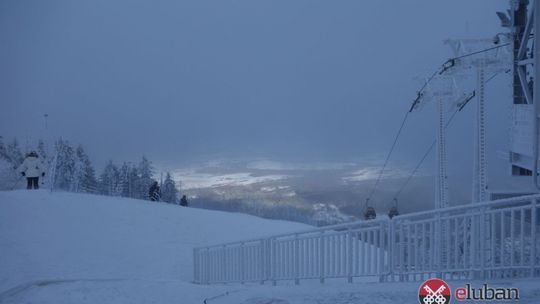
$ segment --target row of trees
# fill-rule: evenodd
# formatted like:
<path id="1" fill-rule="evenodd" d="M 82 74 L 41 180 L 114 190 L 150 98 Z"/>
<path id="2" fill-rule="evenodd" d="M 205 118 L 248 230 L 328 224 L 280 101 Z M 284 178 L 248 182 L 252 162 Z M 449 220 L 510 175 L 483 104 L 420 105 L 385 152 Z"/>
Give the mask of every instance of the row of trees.
<path id="1" fill-rule="evenodd" d="M 53 153 L 48 154 L 45 143 L 40 140 L 37 145 L 36 150 L 44 164 L 48 168 L 45 182 L 52 188 L 66 191 L 127 197 L 139 199 L 149 199 L 148 192 L 150 185 L 156 181 L 153 177 L 154 170 L 150 161 L 144 155 L 138 164 L 133 164 L 129 162 L 123 162 L 119 167 L 110 160 L 98 177 L 88 155 L 81 145 L 74 147 L 67 140 L 59 139 L 54 145 Z M 0 136 L 0 183 L 2 189 L 14 188 L 21 176 L 16 170 L 24 160 L 24 155 L 16 138 L 5 144 L 2 137 Z M 171 176 L 168 172 L 162 184 L 162 201 L 173 203 L 178 203 L 178 190 Z"/>

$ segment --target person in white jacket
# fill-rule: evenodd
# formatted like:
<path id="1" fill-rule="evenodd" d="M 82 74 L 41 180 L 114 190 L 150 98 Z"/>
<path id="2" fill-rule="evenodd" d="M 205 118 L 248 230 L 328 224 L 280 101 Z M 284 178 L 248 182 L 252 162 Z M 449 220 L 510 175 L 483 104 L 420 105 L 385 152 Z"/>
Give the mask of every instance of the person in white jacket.
<path id="1" fill-rule="evenodd" d="M 45 177 L 45 172 L 43 163 L 39 159 L 38 155 L 35 151 L 31 151 L 26 157 L 21 165 L 18 170 L 22 175 L 27 178 L 27 189 L 39 189 L 39 177 Z"/>

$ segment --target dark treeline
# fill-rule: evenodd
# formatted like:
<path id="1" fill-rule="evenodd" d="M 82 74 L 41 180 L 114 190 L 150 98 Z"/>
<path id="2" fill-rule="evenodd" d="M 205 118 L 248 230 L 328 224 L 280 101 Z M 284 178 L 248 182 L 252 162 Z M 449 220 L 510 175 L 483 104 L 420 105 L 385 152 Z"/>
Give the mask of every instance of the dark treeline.
<path id="1" fill-rule="evenodd" d="M 16 138 L 6 144 L 0 135 L 0 190 L 10 190 L 19 186 L 23 176 L 17 170 L 25 158 L 25 154 L 31 151 L 36 151 L 41 161 L 47 169 L 46 176 L 41 182 L 47 188 L 72 192 L 96 194 L 125 197 L 148 200 L 150 185 L 157 181 L 153 178 L 153 168 L 150 160 L 143 156 L 139 163 L 124 162 L 120 165 L 115 164 L 110 160 L 99 175 L 98 175 L 82 145 L 73 146 L 66 140 L 60 139 L 56 141 L 51 149 L 47 149 L 45 142 L 40 139 L 35 148 L 26 148 L 24 153 Z M 162 184 L 161 191 L 161 201 L 179 204 L 178 189 L 168 172 Z"/>

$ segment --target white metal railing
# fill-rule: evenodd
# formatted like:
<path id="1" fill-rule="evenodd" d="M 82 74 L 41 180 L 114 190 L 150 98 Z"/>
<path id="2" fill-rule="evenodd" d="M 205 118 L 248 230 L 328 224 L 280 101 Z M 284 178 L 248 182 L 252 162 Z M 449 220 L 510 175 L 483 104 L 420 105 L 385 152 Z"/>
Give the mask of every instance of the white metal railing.
<path id="1" fill-rule="evenodd" d="M 436 276 L 447 279 L 486 278 L 526 276 L 540 276 L 540 239 L 538 235 L 538 223 L 540 194 L 515 198 L 499 200 L 407 214 L 388 219 L 354 222 L 269 237 L 195 248 L 193 252 L 194 264 L 194 281 L 201 284 L 264 281 L 293 280 L 297 283 L 303 279 L 318 279 L 322 282 L 328 278 L 348 278 L 350 283 L 354 277 L 377 276 L 381 280 L 421 280 L 429 276 Z"/>

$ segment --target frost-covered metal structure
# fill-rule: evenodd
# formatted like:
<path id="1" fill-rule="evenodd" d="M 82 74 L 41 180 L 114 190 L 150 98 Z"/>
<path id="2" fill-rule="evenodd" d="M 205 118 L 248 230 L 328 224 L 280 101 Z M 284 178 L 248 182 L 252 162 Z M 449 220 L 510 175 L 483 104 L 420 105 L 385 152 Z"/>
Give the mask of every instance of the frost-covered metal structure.
<path id="1" fill-rule="evenodd" d="M 476 202 L 488 200 L 487 147 L 485 101 L 485 86 L 488 81 L 497 75 L 510 69 L 512 61 L 510 42 L 494 46 L 492 39 L 460 39 L 445 41 L 451 48 L 455 57 L 448 60 L 436 73 L 424 80 L 421 98 L 416 99 L 411 110 L 419 109 L 424 103 L 431 102 L 437 103 L 437 137 L 436 141 L 437 153 L 437 164 L 435 208 L 443 208 L 449 206 L 447 175 L 446 134 L 446 128 L 448 123 L 447 112 L 459 112 L 468 104 L 470 100 L 476 97 L 475 133 L 474 148 L 473 184 L 473 194 L 472 201 Z M 470 88 L 470 83 L 474 83 L 473 73 L 476 79 L 474 87 Z"/>
<path id="2" fill-rule="evenodd" d="M 287 234 L 204 247 L 195 248 L 193 253 L 194 265 L 194 282 L 203 284 L 239 282 L 271 282 L 275 284 L 281 280 L 291 280 L 298 284 L 300 280 L 317 279 L 323 282 L 327 279 L 342 278 L 352 282 L 354 277 L 376 277 L 382 281 L 397 281 L 420 280 L 435 276 L 446 279 L 472 279 L 522 277 L 540 277 L 540 242 L 538 224 L 540 205 L 540 195 L 535 195 L 439 209 L 397 216 L 392 219 L 380 219 L 369 221 L 362 221 Z M 445 234 L 440 232 L 444 226 Z"/>
<path id="3" fill-rule="evenodd" d="M 470 71 L 476 74 L 476 80 L 474 92 L 476 107 L 475 115 L 474 144 L 474 157 L 472 194 L 472 202 L 479 202 L 488 200 L 488 190 L 487 135 L 485 86 L 488 80 L 497 75 L 511 69 L 512 64 L 511 47 L 494 46 L 493 39 L 462 39 L 458 40 L 447 40 L 446 42 L 451 48 L 456 57 L 452 61 L 452 66 L 450 73 Z M 507 41 L 509 35 L 496 36 L 499 44 L 504 42 L 504 45 L 510 45 Z M 480 53 L 477 53 L 478 50 L 484 50 Z M 456 107 L 461 107 L 457 103 Z M 503 40 L 499 37 L 503 36 Z"/>
<path id="4" fill-rule="evenodd" d="M 511 1 L 511 9 L 505 23 L 503 13 L 498 13 L 503 22 L 503 26 L 510 28 L 512 37 L 514 61 L 513 68 L 513 80 L 512 131 L 510 153 L 510 161 L 513 175 L 520 176 L 532 176 L 534 187 L 538 189 L 538 176 L 539 130 L 538 121 L 540 98 L 540 83 L 537 79 L 537 75 L 540 75 L 540 50 L 537 46 L 536 39 L 536 33 L 540 33 L 540 22 L 536 22 L 540 17 L 540 2 L 536 0 L 529 4 L 529 0 Z"/>

